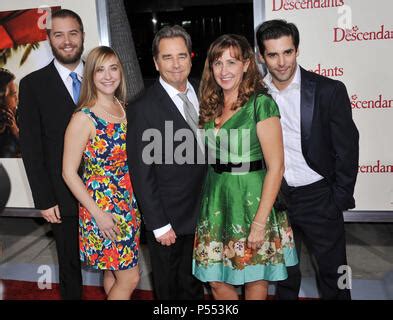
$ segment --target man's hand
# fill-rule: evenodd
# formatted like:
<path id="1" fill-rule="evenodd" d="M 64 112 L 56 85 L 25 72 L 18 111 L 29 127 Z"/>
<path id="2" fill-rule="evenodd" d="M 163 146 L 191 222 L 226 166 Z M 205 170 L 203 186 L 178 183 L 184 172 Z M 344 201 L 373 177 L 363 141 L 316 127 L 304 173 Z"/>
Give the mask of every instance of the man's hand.
<path id="1" fill-rule="evenodd" d="M 41 214 L 44 219 L 48 222 L 53 223 L 61 223 L 61 217 L 58 205 L 55 205 L 55 206 L 45 210 L 41 210 Z"/>
<path id="2" fill-rule="evenodd" d="M 161 236 L 156 239 L 161 245 L 164 245 L 169 246 L 175 243 L 176 239 L 176 235 L 173 229 L 171 228 L 170 230 Z"/>

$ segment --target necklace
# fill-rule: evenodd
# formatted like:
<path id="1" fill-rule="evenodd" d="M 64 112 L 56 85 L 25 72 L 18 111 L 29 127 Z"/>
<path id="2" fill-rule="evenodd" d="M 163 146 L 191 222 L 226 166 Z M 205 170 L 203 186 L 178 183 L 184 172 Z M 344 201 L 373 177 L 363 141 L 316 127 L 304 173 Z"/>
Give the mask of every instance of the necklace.
<path id="1" fill-rule="evenodd" d="M 124 109 L 121 105 L 117 98 L 115 98 L 118 103 L 120 106 L 123 113 L 124 114 L 120 117 L 114 115 L 106 111 L 104 107 L 102 105 L 102 109 L 104 113 L 108 116 L 117 120 L 120 120 L 121 121 L 125 119 L 126 118 L 126 114 Z"/>

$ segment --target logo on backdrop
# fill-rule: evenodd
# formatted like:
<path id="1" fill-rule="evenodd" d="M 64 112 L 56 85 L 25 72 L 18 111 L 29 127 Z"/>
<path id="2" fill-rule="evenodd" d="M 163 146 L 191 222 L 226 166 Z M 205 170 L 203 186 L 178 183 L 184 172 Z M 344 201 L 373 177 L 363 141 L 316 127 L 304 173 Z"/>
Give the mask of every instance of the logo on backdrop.
<path id="1" fill-rule="evenodd" d="M 382 94 L 379 94 L 379 95 L 376 99 L 366 100 L 359 99 L 358 95 L 354 93 L 351 97 L 351 103 L 352 109 L 391 109 L 393 106 L 393 99 L 388 99 L 384 98 Z"/>
<path id="2" fill-rule="evenodd" d="M 286 11 L 297 10 L 317 9 L 324 8 L 330 8 L 339 7 L 344 5 L 344 0 L 272 0 L 273 8 L 272 12 L 282 10 Z"/>
<path id="3" fill-rule="evenodd" d="M 344 75 L 344 69 L 345 68 L 336 66 L 328 68 L 327 68 L 323 66 L 319 63 L 315 68 L 308 70 L 310 71 L 318 74 L 323 76 L 330 77 L 339 77 Z"/>
<path id="4" fill-rule="evenodd" d="M 343 28 L 337 27 L 333 29 L 333 42 L 340 42 L 347 41 L 345 42 L 363 41 L 386 40 L 393 39 L 393 30 L 389 30 L 383 25 L 380 26 L 379 29 L 370 31 L 361 31 L 358 26 L 354 25 L 352 29 L 346 30 Z"/>
<path id="5" fill-rule="evenodd" d="M 377 160 L 376 163 L 372 164 L 364 165 L 359 165 L 358 170 L 359 173 L 393 173 L 393 164 L 383 164 L 381 160 Z"/>

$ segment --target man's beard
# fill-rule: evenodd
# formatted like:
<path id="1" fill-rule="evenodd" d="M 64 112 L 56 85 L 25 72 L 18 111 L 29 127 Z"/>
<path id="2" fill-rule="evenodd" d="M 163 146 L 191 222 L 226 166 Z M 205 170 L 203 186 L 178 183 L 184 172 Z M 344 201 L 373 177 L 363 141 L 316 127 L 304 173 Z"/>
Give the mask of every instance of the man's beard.
<path id="1" fill-rule="evenodd" d="M 82 42 L 80 49 L 72 56 L 68 57 L 63 56 L 57 48 L 56 48 L 50 43 L 51 48 L 54 56 L 60 63 L 65 64 L 71 64 L 75 63 L 80 60 L 82 54 L 84 49 L 84 46 Z"/>

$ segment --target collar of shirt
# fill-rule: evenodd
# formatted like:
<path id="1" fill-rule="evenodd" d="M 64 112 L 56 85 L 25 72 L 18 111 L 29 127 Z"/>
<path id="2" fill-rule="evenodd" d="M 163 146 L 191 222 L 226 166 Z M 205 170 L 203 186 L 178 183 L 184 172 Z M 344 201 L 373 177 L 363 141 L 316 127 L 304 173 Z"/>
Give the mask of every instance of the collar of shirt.
<path id="1" fill-rule="evenodd" d="M 64 83 L 66 83 L 70 79 L 72 80 L 70 76 L 70 73 L 73 72 L 77 73 L 79 80 L 82 81 L 83 77 L 83 63 L 81 59 L 77 67 L 72 71 L 64 66 L 58 61 L 55 58 L 54 63 L 54 64 L 60 76 Z"/>
<path id="2" fill-rule="evenodd" d="M 300 90 L 301 86 L 301 73 L 300 66 L 297 64 L 294 78 L 293 78 L 291 83 L 288 86 L 288 87 L 281 91 L 292 90 Z M 268 88 L 271 93 L 278 93 L 280 92 L 274 84 L 273 81 L 272 76 L 268 70 L 267 74 L 264 78 L 264 82 Z"/>
<path id="3" fill-rule="evenodd" d="M 166 82 L 160 76 L 159 81 L 160 83 L 163 87 L 169 96 L 175 104 L 181 113 L 183 114 L 183 102 L 179 96 L 178 95 L 178 94 L 183 92 L 181 92 Z M 187 81 L 186 89 L 187 91 L 187 96 L 192 103 L 196 110 L 199 112 L 199 104 L 197 96 L 195 91 L 193 87 L 189 81 Z"/>

